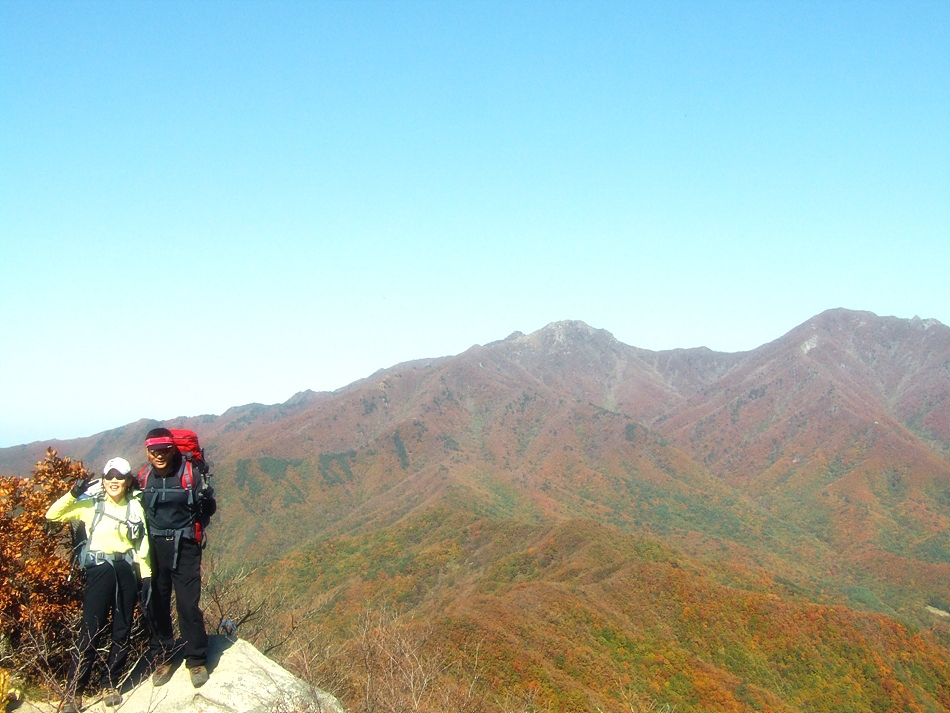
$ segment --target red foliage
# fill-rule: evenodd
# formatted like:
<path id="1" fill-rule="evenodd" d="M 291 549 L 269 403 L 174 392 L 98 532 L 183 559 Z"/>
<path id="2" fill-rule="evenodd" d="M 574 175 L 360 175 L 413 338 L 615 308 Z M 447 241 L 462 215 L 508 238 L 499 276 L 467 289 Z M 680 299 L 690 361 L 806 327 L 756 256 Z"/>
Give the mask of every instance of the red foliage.
<path id="1" fill-rule="evenodd" d="M 51 503 L 68 489 L 74 480 L 88 475 L 81 462 L 72 463 L 69 458 L 62 459 L 50 447 L 44 460 L 36 464 L 32 477 L 0 476 L 0 636 L 15 645 L 39 635 L 48 643 L 67 640 L 70 636 L 68 622 L 70 617 L 80 606 L 80 582 L 69 579 L 70 567 L 67 555 L 69 544 L 68 531 L 52 532 L 44 516 Z"/>

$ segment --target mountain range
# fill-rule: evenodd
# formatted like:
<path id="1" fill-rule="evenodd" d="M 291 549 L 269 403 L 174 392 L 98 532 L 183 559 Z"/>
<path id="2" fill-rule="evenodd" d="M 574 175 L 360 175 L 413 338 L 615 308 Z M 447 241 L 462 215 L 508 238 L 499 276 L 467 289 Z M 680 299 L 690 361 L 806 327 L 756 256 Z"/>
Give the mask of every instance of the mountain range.
<path id="1" fill-rule="evenodd" d="M 445 357 L 398 364 L 332 393 L 300 392 L 284 404 L 236 406 L 223 414 L 181 418 L 162 425 L 195 429 L 214 468 L 220 510 L 210 531 L 214 556 L 224 568 L 255 565 L 260 577 L 302 606 L 319 601 L 319 626 L 344 638 L 361 608 L 381 600 L 434 624 L 448 646 L 483 641 L 484 683 L 497 695 L 530 695 L 554 711 L 636 711 L 630 700 L 686 711 L 950 711 L 950 328 L 934 320 L 902 319 L 839 309 L 824 312 L 770 343 L 748 352 L 725 354 L 702 348 L 654 352 L 625 345 L 603 330 L 570 320 Z M 154 421 L 144 420 L 90 437 L 0 449 L 0 474 L 27 473 L 49 446 L 93 466 L 116 454 L 143 465 L 142 439 Z"/>

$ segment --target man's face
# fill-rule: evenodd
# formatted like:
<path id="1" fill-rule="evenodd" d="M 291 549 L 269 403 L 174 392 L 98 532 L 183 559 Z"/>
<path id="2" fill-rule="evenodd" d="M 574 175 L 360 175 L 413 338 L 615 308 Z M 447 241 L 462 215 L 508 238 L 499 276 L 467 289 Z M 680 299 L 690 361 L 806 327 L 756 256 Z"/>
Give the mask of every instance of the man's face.
<path id="1" fill-rule="evenodd" d="M 147 457 L 149 462 L 155 469 L 162 470 L 168 467 L 173 459 L 177 449 L 171 445 L 153 447 L 147 448 Z"/>

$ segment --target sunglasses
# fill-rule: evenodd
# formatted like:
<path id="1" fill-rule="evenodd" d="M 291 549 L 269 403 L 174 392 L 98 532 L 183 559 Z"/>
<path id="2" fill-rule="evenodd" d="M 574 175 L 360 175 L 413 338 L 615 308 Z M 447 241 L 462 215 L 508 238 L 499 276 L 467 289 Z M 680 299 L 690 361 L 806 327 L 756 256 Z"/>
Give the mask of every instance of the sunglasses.
<path id="1" fill-rule="evenodd" d="M 122 475 L 118 473 L 110 473 L 102 477 L 103 480 L 123 480 L 130 477 L 126 475 Z"/>
<path id="2" fill-rule="evenodd" d="M 172 452 L 174 446 L 160 446 L 147 449 L 149 453 L 155 456 L 166 455 Z"/>

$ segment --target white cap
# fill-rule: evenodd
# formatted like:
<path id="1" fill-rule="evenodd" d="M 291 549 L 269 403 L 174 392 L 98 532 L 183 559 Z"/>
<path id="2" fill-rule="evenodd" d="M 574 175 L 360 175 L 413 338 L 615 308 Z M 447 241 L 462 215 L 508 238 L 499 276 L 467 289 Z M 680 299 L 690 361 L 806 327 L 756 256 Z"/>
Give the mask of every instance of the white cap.
<path id="1" fill-rule="evenodd" d="M 116 471 L 123 476 L 128 475 L 131 471 L 131 467 L 128 461 L 121 457 L 115 457 L 107 461 L 103 469 L 103 475 L 107 475 L 112 471 Z"/>

